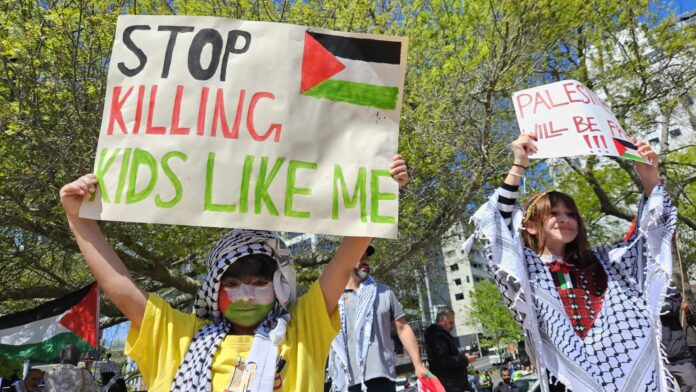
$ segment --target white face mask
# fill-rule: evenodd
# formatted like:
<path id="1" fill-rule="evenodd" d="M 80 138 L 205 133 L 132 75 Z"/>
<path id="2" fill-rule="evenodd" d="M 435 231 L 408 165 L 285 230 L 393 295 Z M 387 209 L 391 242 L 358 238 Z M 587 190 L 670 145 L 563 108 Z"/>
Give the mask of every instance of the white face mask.
<path id="1" fill-rule="evenodd" d="M 234 288 L 223 288 L 229 299 L 232 303 L 242 301 L 250 302 L 256 304 L 263 304 L 261 305 L 269 304 L 275 301 L 275 295 L 272 281 L 262 286 L 242 284 Z"/>

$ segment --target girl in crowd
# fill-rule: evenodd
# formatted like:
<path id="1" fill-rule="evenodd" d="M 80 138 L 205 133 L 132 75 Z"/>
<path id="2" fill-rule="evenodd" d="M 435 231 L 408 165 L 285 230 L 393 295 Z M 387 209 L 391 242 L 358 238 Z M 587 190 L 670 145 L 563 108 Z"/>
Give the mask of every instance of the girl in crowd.
<path id="1" fill-rule="evenodd" d="M 125 353 L 134 358 L 150 391 L 228 391 L 232 392 L 323 391 L 324 367 L 331 343 L 340 328 L 340 321 L 336 310 L 338 301 L 354 268 L 369 245 L 371 238 L 346 237 L 320 277 L 303 296 L 296 300 L 295 273 L 290 253 L 283 241 L 273 232 L 253 230 L 234 230 L 221 238 L 210 251 L 206 261 L 207 273 L 196 297 L 193 314 L 176 310 L 158 296 L 147 293 L 137 286 L 126 267 L 99 229 L 95 221 L 78 217 L 80 203 L 96 191 L 97 179 L 91 173 L 63 187 L 60 196 L 72 231 L 87 263 L 105 294 L 131 322 Z M 391 175 L 403 186 L 408 178 L 405 162 L 400 155 L 395 155 L 390 168 Z"/>
<path id="2" fill-rule="evenodd" d="M 527 351 L 533 358 L 541 376 L 543 390 L 584 392 L 589 391 L 664 391 L 672 388 L 672 380 L 665 368 L 665 363 L 660 348 L 660 308 L 671 273 L 671 254 L 670 241 L 676 222 L 676 211 L 660 182 L 656 155 L 648 145 L 642 142 L 636 143 L 639 154 L 653 164 L 635 163 L 635 169 L 641 180 L 645 195 L 638 209 L 638 223 L 634 236 L 613 246 L 590 248 L 587 241 L 587 233 L 574 201 L 570 196 L 557 191 L 544 192 L 529 198 L 525 212 L 516 205 L 519 183 L 528 165 L 528 154 L 536 151 L 534 136 L 524 134 L 512 143 L 514 162 L 503 184 L 474 217 L 478 235 L 485 237 L 488 242 L 489 263 L 499 287 L 517 321 L 522 325 L 528 342 Z"/>

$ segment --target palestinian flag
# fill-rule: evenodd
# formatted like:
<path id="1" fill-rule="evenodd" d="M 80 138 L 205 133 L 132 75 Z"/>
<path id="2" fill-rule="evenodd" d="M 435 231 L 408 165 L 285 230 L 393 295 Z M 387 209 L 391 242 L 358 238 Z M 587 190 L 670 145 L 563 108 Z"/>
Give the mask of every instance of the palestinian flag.
<path id="1" fill-rule="evenodd" d="M 348 37 L 308 31 L 305 34 L 300 91 L 302 95 L 386 110 L 396 110 L 401 81 L 402 69 L 401 62 L 402 42 L 362 38 Z"/>
<path id="2" fill-rule="evenodd" d="M 648 162 L 643 158 L 640 155 L 637 151 L 637 148 L 634 144 L 627 140 L 617 138 L 613 138 L 614 144 L 616 148 L 618 156 L 624 158 L 646 163 Z"/>
<path id="3" fill-rule="evenodd" d="M 98 285 L 94 283 L 77 291 L 60 298 L 50 301 L 32 309 L 0 317 L 0 356 L 12 359 L 26 359 L 34 361 L 47 362 L 56 361 L 63 346 L 70 343 L 76 344 L 83 352 L 97 348 L 99 304 Z"/>

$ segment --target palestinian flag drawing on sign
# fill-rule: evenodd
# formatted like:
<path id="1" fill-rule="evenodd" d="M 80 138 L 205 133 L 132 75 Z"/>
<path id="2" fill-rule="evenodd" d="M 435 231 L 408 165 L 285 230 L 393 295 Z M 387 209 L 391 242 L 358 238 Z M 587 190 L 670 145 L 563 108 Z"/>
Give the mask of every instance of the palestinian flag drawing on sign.
<path id="1" fill-rule="evenodd" d="M 637 150 L 637 148 L 634 144 L 627 140 L 617 138 L 613 138 L 614 144 L 616 148 L 618 156 L 624 158 L 633 160 L 641 162 L 648 162 L 643 158 L 641 157 Z"/>
<path id="2" fill-rule="evenodd" d="M 305 34 L 300 91 L 302 95 L 386 110 L 396 110 L 399 93 L 399 81 L 394 77 L 400 74 L 400 67 L 402 47 L 401 42 L 362 38 L 348 37 L 308 31 Z"/>
<path id="3" fill-rule="evenodd" d="M 98 285 L 94 283 L 77 291 L 60 298 L 45 303 L 35 308 L 0 317 L 0 356 L 12 359 L 25 359 L 43 362 L 49 362 L 56 361 L 63 346 L 70 343 L 76 344 L 83 352 L 89 350 L 97 348 L 98 317 L 99 313 Z"/>

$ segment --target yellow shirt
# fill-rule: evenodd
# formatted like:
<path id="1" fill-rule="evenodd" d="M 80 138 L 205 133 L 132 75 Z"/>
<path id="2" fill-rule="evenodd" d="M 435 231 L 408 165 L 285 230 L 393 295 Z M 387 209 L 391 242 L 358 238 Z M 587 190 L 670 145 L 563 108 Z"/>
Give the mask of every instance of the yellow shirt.
<path id="1" fill-rule="evenodd" d="M 151 392 L 170 391 L 174 378 L 194 335 L 207 321 L 199 319 L 193 315 L 176 310 L 160 297 L 150 294 L 141 327 L 131 327 L 126 343 L 125 354 L 130 356 L 136 361 L 146 384 Z M 327 313 L 321 289 L 317 280 L 311 287 L 309 292 L 299 298 L 295 306 L 290 310 L 291 318 L 287 329 L 285 341 L 279 347 L 279 352 L 287 362 L 281 373 L 282 381 L 282 391 L 299 391 L 318 392 L 323 391 L 325 365 L 331 343 L 340 329 L 340 319 L 336 311 L 330 318 Z M 227 335 L 219 346 L 213 359 L 212 370 L 213 391 L 222 392 L 226 386 L 239 357 L 246 358 L 250 350 L 253 336 Z"/>

